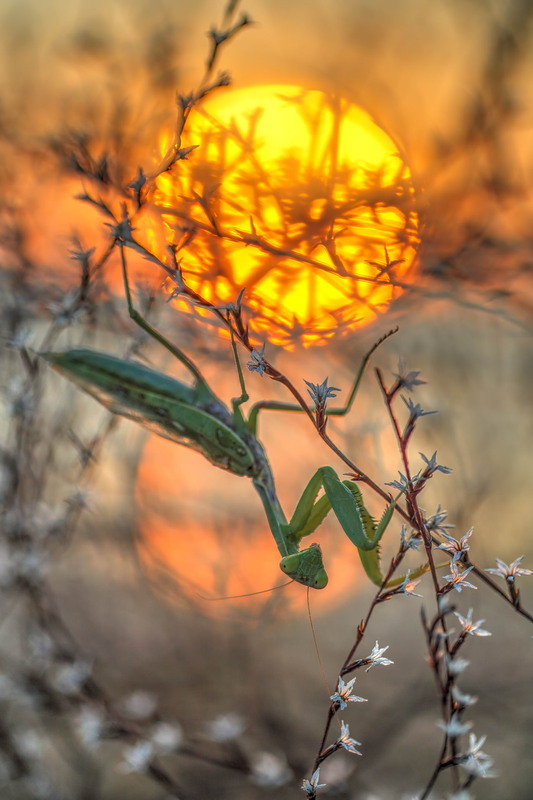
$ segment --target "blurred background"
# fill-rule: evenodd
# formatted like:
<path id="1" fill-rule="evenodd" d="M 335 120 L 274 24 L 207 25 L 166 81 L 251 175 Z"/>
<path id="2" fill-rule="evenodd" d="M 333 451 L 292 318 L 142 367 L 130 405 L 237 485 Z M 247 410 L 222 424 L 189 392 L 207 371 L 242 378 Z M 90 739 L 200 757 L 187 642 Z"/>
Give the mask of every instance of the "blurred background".
<path id="1" fill-rule="evenodd" d="M 118 354 L 138 352 L 154 366 L 175 370 L 165 353 L 137 333 L 128 320 L 114 256 L 95 274 L 80 311 L 75 301 L 85 260 L 78 252 L 95 248 L 94 260 L 106 252 L 108 232 L 99 210 L 74 198 L 92 186 L 86 173 L 111 170 L 114 181 L 126 183 L 161 158 L 161 134 L 174 124 L 176 96 L 199 85 L 209 46 L 204 33 L 222 20 L 225 5 L 218 2 L 36 2 L 0 0 L 0 239 L 2 296 L 2 411 L 0 583 L 2 587 L 0 769 L 2 798 L 165 798 L 176 788 L 143 769 L 143 752 L 131 750 L 153 736 L 162 766 L 185 798 L 292 798 L 313 763 L 337 674 L 373 594 L 351 549 L 333 521 L 319 534 L 331 580 L 326 590 L 311 596 L 311 610 L 329 689 L 324 686 L 308 620 L 305 589 L 297 585 L 248 599 L 212 600 L 276 586 L 280 581 L 277 552 L 250 482 L 215 469 L 200 456 L 115 419 L 61 378 L 31 371 L 23 352 L 82 344 Z M 422 499 L 428 514 L 441 504 L 460 537 L 473 525 L 472 558 L 482 569 L 526 555 L 523 566 L 532 568 L 528 481 L 532 471 L 532 136 L 532 7 L 528 1 L 390 2 L 250 1 L 241 7 L 254 20 L 229 43 L 220 60 L 238 88 L 266 84 L 287 84 L 341 95 L 365 110 L 397 145 L 410 173 L 418 252 L 388 308 L 321 347 L 268 347 L 269 359 L 298 386 L 328 378 L 345 397 L 364 352 L 394 324 L 401 328 L 375 355 L 390 384 L 401 360 L 428 383 L 416 388 L 415 401 L 439 414 L 421 419 L 412 444 L 413 465 L 420 451 L 453 469 L 451 476 L 435 475 Z M 415 797 L 431 773 L 441 745 L 438 699 L 427 663 L 419 609 L 434 611 L 430 583 L 423 581 L 420 598 L 401 598 L 378 608 L 361 650 L 367 656 L 377 638 L 395 665 L 358 674 L 356 692 L 369 700 L 348 710 L 345 718 L 364 755 L 331 758 L 320 774 L 332 796 L 362 800 Z M 471 661 L 460 686 L 480 698 L 468 716 L 496 764 L 498 778 L 475 783 L 472 797 L 527 799 L 531 793 L 531 633 L 526 620 L 481 585 L 454 597 L 462 614 L 471 607 L 493 637 L 468 641 L 463 655 Z M 369 369 L 353 412 L 329 426 L 336 443 L 381 484 L 395 478 L 401 466 L 376 380 Z M 284 507 L 290 514 L 312 472 L 333 458 L 306 420 L 267 412 L 259 424 Z M 227 341 L 162 299 L 149 309 L 159 327 L 191 354 L 226 402 L 238 392 Z M 254 373 L 246 376 L 251 399 L 287 399 L 281 388 Z M 158 293 L 161 277 L 132 259 L 136 273 Z M 533 591 L 523 578 L 522 601 L 533 609 Z M 443 780 L 434 797 L 445 797 L 450 786 Z"/>

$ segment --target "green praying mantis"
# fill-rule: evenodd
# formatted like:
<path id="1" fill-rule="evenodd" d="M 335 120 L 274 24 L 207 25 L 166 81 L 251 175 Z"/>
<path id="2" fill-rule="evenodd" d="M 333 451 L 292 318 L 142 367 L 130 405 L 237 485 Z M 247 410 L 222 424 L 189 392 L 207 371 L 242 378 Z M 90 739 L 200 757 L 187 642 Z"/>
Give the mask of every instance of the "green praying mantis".
<path id="1" fill-rule="evenodd" d="M 263 445 L 257 437 L 258 406 L 302 411 L 300 407 L 280 403 L 256 404 L 246 419 L 240 407 L 248 398 L 235 344 L 232 340 L 242 395 L 233 399 L 231 410 L 218 398 L 192 360 L 148 323 L 134 307 L 123 258 L 123 276 L 128 310 L 131 318 L 178 359 L 191 373 L 194 382 L 189 385 L 137 362 L 86 349 L 72 349 L 65 352 L 48 352 L 41 354 L 53 367 L 114 413 L 132 419 L 155 433 L 199 452 L 214 465 L 236 475 L 250 478 L 261 499 L 270 528 L 281 556 L 280 568 L 290 578 L 308 587 L 322 589 L 329 583 L 320 546 L 314 543 L 300 550 L 301 541 L 315 531 L 332 509 L 345 533 L 357 549 L 365 571 L 374 584 L 382 587 L 384 580 L 380 566 L 379 543 L 391 519 L 398 498 L 391 499 L 377 525 L 366 508 L 360 488 L 353 480 L 340 480 L 333 468 L 326 466 L 319 468 L 307 485 L 290 520 L 286 518 L 277 496 L 273 476 Z M 327 410 L 328 414 L 344 415 L 351 409 L 366 364 L 379 341 L 365 357 L 344 408 Z"/>

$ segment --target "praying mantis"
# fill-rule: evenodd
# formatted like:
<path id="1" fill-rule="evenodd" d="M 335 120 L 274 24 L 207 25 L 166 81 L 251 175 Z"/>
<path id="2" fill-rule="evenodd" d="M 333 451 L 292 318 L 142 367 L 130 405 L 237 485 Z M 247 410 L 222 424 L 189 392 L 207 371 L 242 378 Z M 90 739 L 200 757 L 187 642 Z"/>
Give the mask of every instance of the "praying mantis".
<path id="1" fill-rule="evenodd" d="M 392 517 L 398 498 L 390 500 L 377 524 L 366 509 L 360 488 L 353 480 L 341 480 L 331 466 L 320 467 L 306 486 L 291 518 L 287 520 L 276 494 L 274 479 L 265 450 L 257 435 L 258 406 L 291 410 L 303 409 L 281 403 L 255 404 L 247 419 L 240 408 L 248 398 L 234 340 L 232 342 L 242 394 L 231 401 L 231 411 L 215 394 L 193 361 L 180 349 L 149 324 L 134 307 L 124 260 L 123 274 L 127 306 L 131 318 L 178 359 L 190 372 L 194 382 L 189 385 L 136 361 L 123 359 L 100 352 L 77 348 L 62 352 L 47 352 L 40 354 L 55 369 L 116 414 L 132 419 L 157 434 L 199 452 L 214 465 L 236 475 L 249 477 L 261 500 L 269 526 L 281 556 L 280 568 L 290 578 L 310 588 L 323 589 L 329 583 L 320 546 L 314 543 L 300 550 L 301 540 L 313 533 L 332 508 L 344 532 L 357 549 L 365 572 L 373 583 L 382 587 L 384 580 L 380 566 L 379 543 Z M 364 358 L 344 408 L 327 410 L 329 414 L 344 415 L 350 410 L 369 357 L 379 344 L 381 339 Z"/>

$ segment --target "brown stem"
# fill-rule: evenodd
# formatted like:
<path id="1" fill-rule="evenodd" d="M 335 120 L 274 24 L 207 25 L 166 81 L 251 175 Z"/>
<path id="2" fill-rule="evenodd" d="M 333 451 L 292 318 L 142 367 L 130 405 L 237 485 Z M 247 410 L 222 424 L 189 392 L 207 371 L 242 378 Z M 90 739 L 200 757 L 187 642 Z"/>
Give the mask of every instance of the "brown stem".
<path id="1" fill-rule="evenodd" d="M 417 800 L 426 800 L 429 796 L 433 787 L 435 784 L 439 774 L 446 767 L 451 766 L 451 762 L 445 762 L 444 760 L 448 743 L 448 736 L 445 734 L 440 757 L 434 770 L 428 781 L 428 782 L 423 792 Z"/>
<path id="2" fill-rule="evenodd" d="M 408 507 L 411 512 L 412 522 L 417 531 L 421 534 L 424 544 L 436 595 L 438 597 L 440 593 L 440 587 L 433 558 L 432 545 L 433 545 L 432 538 L 424 522 L 424 519 L 418 505 L 416 493 L 411 490 L 407 493 L 407 499 Z M 412 478 L 407 450 L 407 444 L 401 433 L 392 405 L 392 399 L 395 395 L 398 389 L 394 386 L 394 392 L 389 393 L 386 388 L 380 370 L 375 370 L 396 437 L 406 477 L 408 481 L 408 485 L 412 487 Z"/>
<path id="3" fill-rule="evenodd" d="M 357 628 L 357 636 L 355 641 L 347 655 L 339 672 L 341 677 L 347 674 L 351 671 L 351 662 L 357 649 L 364 637 L 365 632 L 371 617 L 376 607 L 380 601 L 380 597 L 384 587 L 390 579 L 397 566 L 397 560 L 393 559 L 385 576 L 382 585 L 376 593 L 368 609 L 365 619 L 360 622 Z M 336 710 L 332 704 L 329 709 L 321 741 L 317 753 L 312 771 L 313 773 L 324 759 L 323 757 L 325 744 L 333 719 L 336 714 Z M 332 750 L 330 755 L 335 751 Z"/>

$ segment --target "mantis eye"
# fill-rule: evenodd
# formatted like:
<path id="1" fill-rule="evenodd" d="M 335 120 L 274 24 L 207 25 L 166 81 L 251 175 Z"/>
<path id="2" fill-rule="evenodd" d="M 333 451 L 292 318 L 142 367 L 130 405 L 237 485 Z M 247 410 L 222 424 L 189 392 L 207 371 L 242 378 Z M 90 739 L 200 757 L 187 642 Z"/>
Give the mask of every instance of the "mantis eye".
<path id="1" fill-rule="evenodd" d="M 314 588 L 321 589 L 325 588 L 328 582 L 328 576 L 325 569 L 321 569 L 314 579 Z"/>

